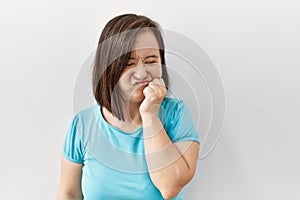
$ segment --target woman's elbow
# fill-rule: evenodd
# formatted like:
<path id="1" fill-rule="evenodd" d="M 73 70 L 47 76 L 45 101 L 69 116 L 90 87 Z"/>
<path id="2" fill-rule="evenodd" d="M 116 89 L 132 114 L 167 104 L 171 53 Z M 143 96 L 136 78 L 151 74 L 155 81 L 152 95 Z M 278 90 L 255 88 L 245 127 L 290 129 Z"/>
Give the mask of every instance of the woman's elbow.
<path id="1" fill-rule="evenodd" d="M 186 185 L 191 181 L 193 177 L 193 173 L 188 175 L 182 176 L 180 176 L 174 184 L 170 186 L 170 182 L 168 185 L 168 187 L 166 187 L 163 189 L 161 191 L 162 196 L 166 199 L 170 199 L 176 197 L 179 193 L 184 187 Z"/>
<path id="2" fill-rule="evenodd" d="M 66 190 L 62 187 L 59 187 L 56 197 L 56 200 L 83 200 L 83 196 L 81 190 L 75 191 L 70 191 Z"/>
<path id="3" fill-rule="evenodd" d="M 176 197 L 183 188 L 187 183 L 188 181 L 186 180 L 182 181 L 184 180 L 179 180 L 176 182 L 173 183 L 175 184 L 170 184 L 170 181 L 169 184 L 165 186 L 167 187 L 162 187 L 161 186 L 160 191 L 164 199 L 170 199 Z"/>
<path id="4" fill-rule="evenodd" d="M 170 199 L 176 197 L 178 195 L 182 188 L 173 188 L 166 190 L 162 190 L 161 193 L 164 199 Z"/>
<path id="5" fill-rule="evenodd" d="M 57 196 L 57 200 L 83 200 L 83 196 L 81 195 L 66 194 L 58 194 Z"/>

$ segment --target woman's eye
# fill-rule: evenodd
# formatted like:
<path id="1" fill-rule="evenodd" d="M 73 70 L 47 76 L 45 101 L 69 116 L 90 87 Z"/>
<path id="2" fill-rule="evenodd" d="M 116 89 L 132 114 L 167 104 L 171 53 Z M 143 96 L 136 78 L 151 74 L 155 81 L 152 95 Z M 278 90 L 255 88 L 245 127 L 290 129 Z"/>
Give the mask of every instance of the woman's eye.
<path id="1" fill-rule="evenodd" d="M 144 63 L 148 64 L 153 64 L 158 62 L 155 61 L 148 61 Z"/>
<path id="2" fill-rule="evenodd" d="M 125 66 L 129 67 L 134 66 L 134 63 L 129 63 Z"/>

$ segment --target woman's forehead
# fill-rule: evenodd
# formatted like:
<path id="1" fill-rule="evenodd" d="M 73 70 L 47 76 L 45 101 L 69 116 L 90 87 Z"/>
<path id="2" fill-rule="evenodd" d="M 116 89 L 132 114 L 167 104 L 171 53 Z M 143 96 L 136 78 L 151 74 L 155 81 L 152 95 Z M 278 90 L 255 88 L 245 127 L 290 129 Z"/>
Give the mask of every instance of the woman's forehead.
<path id="1" fill-rule="evenodd" d="M 148 50 L 155 49 L 159 49 L 159 44 L 156 37 L 152 31 L 144 31 L 140 33 L 139 33 L 136 38 L 134 43 L 133 50 L 146 49 L 150 49 Z"/>
<path id="2" fill-rule="evenodd" d="M 146 58 L 150 57 L 157 58 L 160 56 L 160 53 L 158 48 L 144 48 L 142 49 L 138 49 L 132 50 L 130 55 L 130 59 L 136 59 L 138 57 Z"/>

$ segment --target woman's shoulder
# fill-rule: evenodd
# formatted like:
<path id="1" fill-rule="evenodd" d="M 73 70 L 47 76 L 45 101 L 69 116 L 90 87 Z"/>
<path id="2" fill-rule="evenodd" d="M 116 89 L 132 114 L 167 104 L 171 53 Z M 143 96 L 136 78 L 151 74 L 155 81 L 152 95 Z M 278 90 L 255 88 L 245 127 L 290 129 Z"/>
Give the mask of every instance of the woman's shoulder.
<path id="1" fill-rule="evenodd" d="M 172 109 L 172 110 L 176 108 L 177 108 L 183 104 L 184 104 L 183 100 L 176 98 L 169 97 L 165 97 L 161 105 L 165 108 L 163 109 Z"/>
<path id="2" fill-rule="evenodd" d="M 159 114 L 161 117 L 161 119 L 170 119 L 175 118 L 182 109 L 185 104 L 184 104 L 183 100 L 177 98 L 167 97 L 166 97 L 161 104 L 161 106 Z"/>
<path id="3" fill-rule="evenodd" d="M 96 103 L 92 105 L 81 109 L 79 111 L 75 112 L 74 117 L 75 117 L 81 120 L 82 121 L 88 121 L 92 119 L 96 119 L 95 118 L 97 114 L 97 112 L 96 112 L 98 107 L 100 106 Z"/>

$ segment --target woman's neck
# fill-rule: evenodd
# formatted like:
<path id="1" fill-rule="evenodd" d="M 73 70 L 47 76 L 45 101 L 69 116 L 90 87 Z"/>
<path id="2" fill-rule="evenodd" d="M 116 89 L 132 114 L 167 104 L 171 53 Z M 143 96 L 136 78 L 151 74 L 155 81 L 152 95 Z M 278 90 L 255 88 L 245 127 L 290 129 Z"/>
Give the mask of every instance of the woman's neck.
<path id="1" fill-rule="evenodd" d="M 124 114 L 124 121 L 122 121 L 112 115 L 113 114 L 104 107 L 102 107 L 102 112 L 103 116 L 108 123 L 117 128 L 118 128 L 123 131 L 127 132 L 131 132 L 141 126 L 142 126 L 142 121 L 139 109 L 140 104 L 132 104 L 131 102 L 130 106 L 128 106 L 127 110 L 126 108 L 123 110 Z"/>

